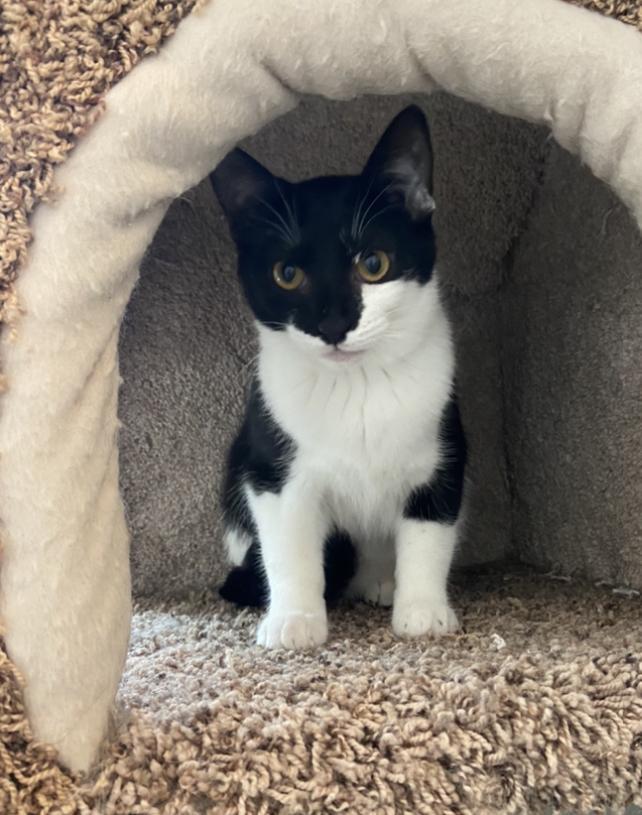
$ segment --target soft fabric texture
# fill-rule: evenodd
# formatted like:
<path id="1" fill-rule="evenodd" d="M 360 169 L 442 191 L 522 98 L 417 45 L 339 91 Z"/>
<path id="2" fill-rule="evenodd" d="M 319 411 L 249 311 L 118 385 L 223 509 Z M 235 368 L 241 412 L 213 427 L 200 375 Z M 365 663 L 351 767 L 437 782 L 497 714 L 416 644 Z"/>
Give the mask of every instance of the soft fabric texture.
<path id="1" fill-rule="evenodd" d="M 550 0 L 495 0 L 487 3 L 391 2 L 338 4 L 306 6 L 306 15 L 293 0 L 280 4 L 275 27 L 273 3 L 217 1 L 184 22 L 159 57 L 144 61 L 106 96 L 106 112 L 56 175 L 57 199 L 38 208 L 31 222 L 35 242 L 8 302 L 14 331 L 3 336 L 1 360 L 7 383 L 0 419 L 0 513 L 3 523 L 3 567 L 0 604 L 9 652 L 26 678 L 26 701 L 37 736 L 54 741 L 64 761 L 80 768 L 90 764 L 102 735 L 124 655 L 129 618 L 127 536 L 118 488 L 116 445 L 117 337 L 121 315 L 136 280 L 138 264 L 170 200 L 203 177 L 232 144 L 295 104 L 297 93 L 317 93 L 339 100 L 361 94 L 444 89 L 502 112 L 550 125 L 556 138 L 611 184 L 640 221 L 642 217 L 642 127 L 638 110 L 642 91 L 642 46 L 635 30 Z M 593 756 L 572 772 L 554 755 L 551 759 L 559 803 L 597 805 L 625 800 L 640 786 L 631 752 L 638 748 L 629 719 L 638 673 L 626 674 L 626 653 L 609 657 L 597 694 L 614 693 L 614 702 L 587 708 L 589 720 L 608 708 L 611 724 L 596 735 L 582 735 L 572 754 Z M 3 661 L 3 713 L 3 766 L 13 768 L 1 785 L 7 809 L 41 811 L 67 782 L 53 766 L 51 751 L 23 746 L 29 737 L 19 705 L 13 667 Z M 534 717 L 544 713 L 549 685 L 569 681 L 573 706 L 582 672 L 569 644 L 559 669 L 533 673 Z M 31 198 L 19 193 L 18 237 L 10 270 L 25 256 L 24 213 L 44 191 L 44 182 Z M 27 162 L 25 189 L 63 154 L 55 151 Z M 514 801 L 539 780 L 525 760 L 515 774 Z M 638 653 L 634 624 L 618 607 L 624 626 L 616 632 Z M 128 812 L 137 794 L 115 782 L 111 795 Z M 575 619 L 589 620 L 598 603 L 592 594 L 573 610 Z M 537 435 L 527 435 L 515 461 L 526 468 L 529 449 L 539 449 Z M 509 257 L 528 258 L 538 244 L 509 245 Z M 480 353 L 480 365 L 469 375 L 483 377 L 484 365 L 497 372 L 493 357 Z M 587 648 L 603 655 L 597 630 L 589 628 Z M 268 811 L 266 787 L 258 786 L 256 812 Z M 488 318 L 484 342 L 497 343 L 497 324 Z M 348 726 L 362 728 L 370 713 L 358 709 Z M 150 744 L 164 743 L 159 728 L 144 727 Z M 563 606 L 552 604 L 556 623 L 564 634 Z M 522 628 L 519 650 L 529 642 L 536 657 L 536 641 Z M 537 211 L 536 228 L 546 230 L 547 213 Z M 499 295 L 490 289 L 486 301 L 500 308 Z M 493 421 L 488 425 L 499 440 L 505 430 Z M 632 236 L 626 263 L 640 247 Z M 620 208 L 616 221 L 633 236 Z M 209 767 L 217 748 L 206 739 Z M 470 332 L 471 345 L 480 352 L 477 329 Z M 551 381 L 566 382 L 561 364 Z M 457 304 L 466 326 L 466 298 Z M 462 793 L 474 796 L 484 791 L 463 786 Z M 520 486 L 508 481 L 512 501 Z M 21 795 L 32 796 L 30 804 L 18 804 Z M 163 763 L 149 768 L 162 777 Z M 404 698 L 395 686 L 393 704 Z M 284 50 L 282 30 L 291 33 Z M 336 795 L 350 793 L 345 783 Z M 639 457 L 625 466 L 639 467 Z"/>
<path id="2" fill-rule="evenodd" d="M 2 142 L 0 161 L 0 240 L 3 249 L 0 259 L 0 323 L 9 321 L 16 304 L 12 287 L 20 267 L 25 262 L 30 233 L 29 217 L 38 203 L 52 195 L 53 169 L 66 158 L 78 138 L 84 135 L 102 111 L 105 92 L 147 55 L 154 52 L 194 5 L 194 0 L 121 0 L 83 4 L 82 9 L 68 0 L 44 4 L 27 0 L 6 0 L 0 11 L 0 74 L 2 78 L 0 113 L 0 138 Z"/>
<path id="3" fill-rule="evenodd" d="M 53 169 L 64 161 L 78 139 L 84 135 L 102 111 L 105 93 L 146 55 L 155 52 L 193 5 L 193 0 L 150 2 L 143 0 L 122 0 L 84 4 L 82 10 L 74 2 L 43 3 L 11 0 L 0 8 L 0 142 L 0 323 L 14 330 L 4 332 L 11 343 L 19 335 L 15 325 L 21 309 L 13 287 L 21 264 L 25 262 L 32 227 L 28 219 L 39 202 L 64 191 L 55 187 Z M 20 691 L 22 676 L 1 651 L 0 656 L 0 785 L 7 800 L 2 812 L 19 811 L 18 798 L 34 789 L 46 799 L 44 788 L 51 791 L 67 784 L 55 766 L 55 750 L 34 743 L 23 709 Z M 101 737 L 102 724 L 90 738 L 92 752 Z M 7 384 L 0 367 L 0 393 Z M 26 618 L 35 613 L 36 604 L 26 612 Z M 98 718 L 105 720 L 106 707 Z"/>

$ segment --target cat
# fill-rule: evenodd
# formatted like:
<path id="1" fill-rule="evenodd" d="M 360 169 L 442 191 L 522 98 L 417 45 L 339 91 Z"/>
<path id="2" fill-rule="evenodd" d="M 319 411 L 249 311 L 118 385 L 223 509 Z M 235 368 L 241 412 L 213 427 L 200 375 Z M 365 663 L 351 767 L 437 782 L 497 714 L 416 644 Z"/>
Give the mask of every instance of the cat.
<path id="1" fill-rule="evenodd" d="M 455 393 L 455 364 L 451 328 L 441 301 L 435 267 L 432 176 L 433 158 L 428 123 L 420 109 L 412 105 L 396 116 L 378 142 L 360 175 L 321 177 L 294 183 L 277 177 L 239 148 L 229 153 L 210 176 L 238 251 L 238 270 L 244 294 L 255 317 L 259 343 L 258 366 L 239 433 L 231 447 L 223 492 L 224 538 L 233 568 L 219 593 L 238 605 L 268 606 L 257 630 L 257 643 L 269 648 L 306 648 L 322 645 L 328 636 L 327 605 L 342 595 L 392 607 L 392 628 L 398 636 L 440 635 L 459 626 L 448 599 L 447 582 L 460 524 L 466 459 L 466 444 Z"/>

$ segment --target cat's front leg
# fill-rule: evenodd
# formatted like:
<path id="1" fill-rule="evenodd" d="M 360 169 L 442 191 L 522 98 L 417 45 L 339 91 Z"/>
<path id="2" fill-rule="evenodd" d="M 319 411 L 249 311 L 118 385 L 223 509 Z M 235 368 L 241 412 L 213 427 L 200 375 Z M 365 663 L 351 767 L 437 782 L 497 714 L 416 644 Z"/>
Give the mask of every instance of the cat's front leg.
<path id="1" fill-rule="evenodd" d="M 269 589 L 268 612 L 257 627 L 257 644 L 269 648 L 305 649 L 320 645 L 327 640 L 327 617 L 324 593 L 323 545 L 326 532 L 318 499 L 312 487 L 292 481 L 278 494 L 266 492 L 249 496 L 251 508 L 257 527 Z"/>
<path id="2" fill-rule="evenodd" d="M 458 626 L 458 620 L 449 603 L 447 592 L 447 579 L 455 547 L 457 534 L 456 525 L 428 520 L 420 520 L 404 518 L 399 527 L 396 545 L 396 584 L 393 607 L 392 628 L 397 635 L 413 637 L 427 634 L 438 635 L 454 631 Z"/>

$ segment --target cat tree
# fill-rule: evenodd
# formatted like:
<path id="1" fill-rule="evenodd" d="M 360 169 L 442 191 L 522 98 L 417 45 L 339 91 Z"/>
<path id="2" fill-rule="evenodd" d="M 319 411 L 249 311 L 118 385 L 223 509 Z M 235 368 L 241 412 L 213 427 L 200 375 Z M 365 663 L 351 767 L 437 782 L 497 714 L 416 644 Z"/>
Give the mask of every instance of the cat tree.
<path id="1" fill-rule="evenodd" d="M 119 486 L 118 439 L 119 331 L 144 255 L 171 201 L 199 182 L 231 147 L 297 106 L 303 94 L 345 101 L 359 96 L 443 93 L 542 127 L 612 189 L 642 227 L 642 40 L 635 28 L 556 0 L 443 3 L 431 0 L 301 4 L 210 0 L 177 25 L 190 3 L 138 4 L 39 19 L 17 5 L 1 47 L 9 78 L 2 132 L 11 148 L 2 179 L 4 245 L 0 423 L 1 615 L 7 654 L 0 673 L 2 812 L 41 812 L 44 800 L 101 810 L 110 794 L 113 811 L 185 812 L 217 804 L 231 813 L 242 799 L 247 812 L 412 811 L 522 811 L 534 801 L 587 808 L 634 797 L 642 775 L 639 607 L 605 591 L 594 596 L 569 586 L 565 605 L 549 587 L 469 595 L 466 639 L 447 645 L 398 645 L 389 640 L 384 617 L 356 611 L 326 656 L 276 658 L 250 651 L 252 620 L 210 603 L 141 610 L 134 632 L 132 660 L 151 653 L 153 642 L 182 640 L 182 658 L 136 663 L 123 699 L 142 716 L 118 736 L 126 747 L 107 760 L 99 785 L 79 787 L 43 747 L 25 747 L 31 736 L 21 718 L 19 683 L 35 738 L 56 747 L 63 766 L 87 770 L 98 756 L 125 661 L 130 627 L 129 538 Z M 464 327 L 478 300 L 516 316 L 496 336 L 491 378 L 502 410 L 482 428 L 469 407 L 471 434 L 484 442 L 492 425 L 502 515 L 485 510 L 483 464 L 479 465 L 473 516 L 485 548 L 469 561 L 507 555 L 631 588 L 642 588 L 642 559 L 639 554 L 642 453 L 638 326 L 640 241 L 630 216 L 599 183 L 548 144 L 544 132 L 505 120 L 506 144 L 494 153 L 498 166 L 515 161 L 511 179 L 526 179 L 528 194 L 513 184 L 514 209 L 492 194 L 472 216 L 512 235 L 498 250 L 472 245 L 498 279 L 456 278 L 457 256 L 445 257 L 453 307 Z M 136 339 L 145 336 L 144 282 L 123 334 L 125 481 L 133 529 L 147 539 L 133 545 L 138 589 L 176 595 L 209 584 L 215 575 L 171 577 L 144 559 L 164 531 L 156 513 L 143 517 L 141 491 L 154 501 L 165 487 L 158 478 L 144 478 L 156 431 L 141 419 L 140 389 L 129 389 L 127 371 L 135 369 Z M 442 95 L 435 112 L 444 165 L 457 132 L 448 125 L 463 109 Z M 490 619 L 544 615 L 550 599 L 555 617 L 534 633 L 526 625 L 506 638 Z M 600 376 L 566 392 L 558 387 L 577 376 L 563 344 L 570 343 Z M 150 688 L 163 699 L 163 684 L 173 689 L 163 704 L 180 725 L 145 717 Z M 575 284 L 606 246 L 613 267 L 586 282 L 590 303 Z M 191 318 L 174 301 L 146 318 L 169 325 Z M 197 463 L 161 458 L 178 489 Z M 296 177 L 300 167 L 261 136 L 256 144 Z M 189 685 L 171 677 L 182 661 L 190 665 L 200 707 L 190 706 Z M 352 123 L 365 140 L 372 112 L 378 105 L 359 102 Z M 208 367 L 152 392 L 169 401 Z M 223 275 L 215 297 L 235 311 L 233 277 Z M 207 683 L 222 653 L 226 656 L 224 696 Z M 487 352 L 465 378 L 472 396 L 490 358 Z M 164 233 L 167 251 L 181 242 L 180 212 Z M 191 557 L 190 522 L 185 512 L 180 562 Z M 445 204 L 444 233 L 455 230 L 458 209 Z M 462 121 L 484 127 L 486 113 L 464 112 Z M 466 212 L 466 188 L 443 176 L 443 191 L 458 188 Z M 178 28 L 155 56 L 132 63 Z M 545 277 L 546 267 L 566 270 L 558 286 Z M 202 187 L 193 207 L 214 213 Z M 72 95 L 50 118 L 52 99 L 65 92 Z M 604 614 L 611 620 L 611 646 L 602 638 Z M 197 416 L 220 415 L 206 399 Z M 60 87 L 47 69 L 55 54 Z M 558 209 L 541 207 L 541 195 L 550 195 Z M 217 346 L 235 360 L 222 332 Z M 107 87 L 102 115 L 92 114 Z M 495 547 L 496 529 L 511 539 Z M 323 107 L 310 112 L 323 128 Z M 635 23 L 639 5 L 624 8 Z M 502 287 L 510 265 L 514 286 Z M 177 436 L 193 432 L 190 418 Z"/>

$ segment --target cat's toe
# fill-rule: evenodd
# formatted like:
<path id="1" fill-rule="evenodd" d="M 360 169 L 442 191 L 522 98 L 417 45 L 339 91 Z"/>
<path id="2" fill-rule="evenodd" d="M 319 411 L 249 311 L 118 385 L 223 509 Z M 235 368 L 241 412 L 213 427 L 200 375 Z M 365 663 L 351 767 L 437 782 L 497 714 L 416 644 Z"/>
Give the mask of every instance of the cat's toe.
<path id="1" fill-rule="evenodd" d="M 313 612 L 293 611 L 270 611 L 259 624 L 257 631 L 257 644 L 270 649 L 280 648 L 298 650 L 313 648 L 323 644 L 327 638 L 327 617 L 325 609 Z"/>
<path id="2" fill-rule="evenodd" d="M 456 615 L 446 600 L 421 599 L 394 604 L 392 627 L 395 634 L 402 637 L 416 637 L 426 635 L 438 636 L 456 631 L 460 625 Z"/>
<path id="3" fill-rule="evenodd" d="M 364 590 L 363 594 L 363 598 L 366 602 L 383 607 L 389 607 L 393 605 L 394 589 L 394 581 L 390 580 L 375 581 Z"/>

